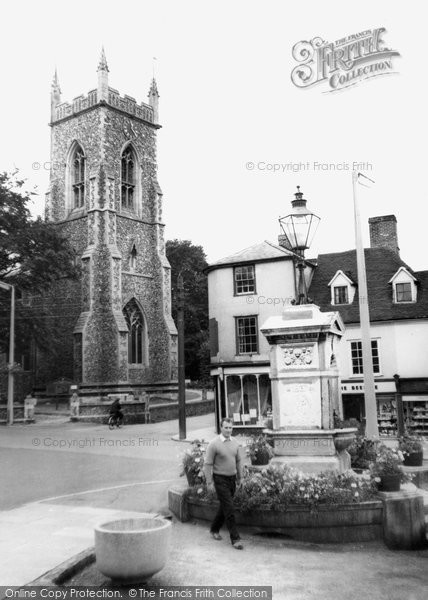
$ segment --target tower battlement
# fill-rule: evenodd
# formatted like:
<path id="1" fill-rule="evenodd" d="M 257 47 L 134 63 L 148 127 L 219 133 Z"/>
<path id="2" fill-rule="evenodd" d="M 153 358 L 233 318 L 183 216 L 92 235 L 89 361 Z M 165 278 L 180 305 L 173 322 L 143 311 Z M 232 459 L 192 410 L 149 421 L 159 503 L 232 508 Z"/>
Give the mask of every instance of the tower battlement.
<path id="1" fill-rule="evenodd" d="M 52 124 L 74 116 L 78 114 L 101 104 L 106 104 L 111 107 L 148 123 L 156 125 L 154 117 L 154 111 L 153 107 L 143 102 L 140 104 L 133 98 L 127 95 L 121 96 L 119 92 L 112 88 L 108 87 L 108 100 L 99 100 L 97 89 L 92 90 L 86 95 L 77 96 L 71 103 L 63 102 L 54 107 L 52 117 Z"/>
<path id="2" fill-rule="evenodd" d="M 149 103 L 137 104 L 135 98 L 127 95 L 121 96 L 117 90 L 109 86 L 108 77 L 109 70 L 103 47 L 97 71 L 98 75 L 98 87 L 92 90 L 86 95 L 77 96 L 72 102 L 61 102 L 61 91 L 56 69 L 52 84 L 51 99 L 51 125 L 64 120 L 69 119 L 83 112 L 91 110 L 99 106 L 108 106 L 120 112 L 152 125 L 156 128 L 160 127 L 158 121 L 159 96 L 155 79 L 153 77 L 149 93 Z"/>

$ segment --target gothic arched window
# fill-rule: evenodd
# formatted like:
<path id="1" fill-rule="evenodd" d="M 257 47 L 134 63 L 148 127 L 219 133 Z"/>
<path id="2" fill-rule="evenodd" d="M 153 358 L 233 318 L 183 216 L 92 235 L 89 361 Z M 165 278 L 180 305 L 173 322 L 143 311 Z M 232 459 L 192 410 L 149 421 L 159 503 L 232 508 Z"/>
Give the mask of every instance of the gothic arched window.
<path id="1" fill-rule="evenodd" d="M 85 182 L 85 156 L 81 147 L 77 144 L 72 155 L 71 166 L 71 178 L 72 186 L 73 208 L 80 208 L 84 206 Z"/>
<path id="2" fill-rule="evenodd" d="M 136 177 L 135 176 L 136 164 L 134 152 L 129 145 L 122 153 L 121 162 L 121 202 L 122 208 L 129 210 L 134 210 L 135 184 Z"/>
<path id="3" fill-rule="evenodd" d="M 146 362 L 147 344 L 147 337 L 146 326 L 144 316 L 135 299 L 133 299 L 128 302 L 123 311 L 128 327 L 128 364 L 143 364 Z"/>
<path id="4" fill-rule="evenodd" d="M 131 251 L 129 261 L 130 270 L 133 271 L 135 271 L 137 266 L 137 251 L 135 245 L 136 244 L 134 244 Z"/>

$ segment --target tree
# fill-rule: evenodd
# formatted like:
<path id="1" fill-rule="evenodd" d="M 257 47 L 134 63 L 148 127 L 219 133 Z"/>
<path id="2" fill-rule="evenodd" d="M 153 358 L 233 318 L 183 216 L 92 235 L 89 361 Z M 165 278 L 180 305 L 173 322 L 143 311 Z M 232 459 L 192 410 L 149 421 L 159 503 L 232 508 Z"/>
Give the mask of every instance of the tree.
<path id="1" fill-rule="evenodd" d="M 67 241 L 54 225 L 46 223 L 40 218 L 32 219 L 28 206 L 36 192 L 24 191 L 25 181 L 18 178 L 16 172 L 11 174 L 4 172 L 0 174 L 0 279 L 15 286 L 18 299 L 23 294 L 40 294 L 48 290 L 53 283 L 61 279 L 75 279 L 78 273 L 74 258 L 74 253 Z M 16 302 L 16 341 L 18 345 L 34 338 L 40 347 L 46 347 L 49 343 L 49 325 L 43 310 L 35 310 Z M 0 295 L 0 349 L 5 351 L 8 345 L 9 329 L 10 297 L 3 291 Z"/>
<path id="2" fill-rule="evenodd" d="M 177 276 L 181 271 L 184 282 L 185 302 L 184 309 L 185 343 L 185 363 L 186 377 L 193 380 L 208 379 L 209 375 L 208 316 L 208 294 L 207 277 L 203 271 L 208 265 L 202 246 L 195 246 L 188 240 L 175 240 L 166 241 L 166 255 L 171 265 L 172 295 L 172 315 L 175 321 L 177 320 L 177 311 L 176 293 Z"/>

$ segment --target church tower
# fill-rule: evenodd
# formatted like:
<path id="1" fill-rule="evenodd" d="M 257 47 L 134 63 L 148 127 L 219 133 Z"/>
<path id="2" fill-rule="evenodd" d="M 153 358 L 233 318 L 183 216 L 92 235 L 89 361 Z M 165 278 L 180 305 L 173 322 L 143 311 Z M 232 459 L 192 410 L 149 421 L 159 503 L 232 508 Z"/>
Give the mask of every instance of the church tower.
<path id="1" fill-rule="evenodd" d="M 171 313 L 170 266 L 165 255 L 164 226 L 162 219 L 162 192 L 157 181 L 156 136 L 158 128 L 158 90 L 154 79 L 149 92 L 149 103 L 138 104 L 135 99 L 109 87 L 109 69 L 103 48 L 98 65 L 98 87 L 84 96 L 78 96 L 70 103 L 61 102 L 61 92 L 56 71 L 53 82 L 51 96 L 51 162 L 50 185 L 46 198 L 46 219 L 56 224 L 68 238 L 74 250 L 77 263 L 81 265 L 80 281 L 58 284 L 51 299 L 61 317 L 55 360 L 49 359 L 54 369 L 51 375 L 68 377 L 85 388 L 104 392 L 131 389 L 138 391 L 148 386 L 169 384 L 177 378 L 177 334 Z"/>

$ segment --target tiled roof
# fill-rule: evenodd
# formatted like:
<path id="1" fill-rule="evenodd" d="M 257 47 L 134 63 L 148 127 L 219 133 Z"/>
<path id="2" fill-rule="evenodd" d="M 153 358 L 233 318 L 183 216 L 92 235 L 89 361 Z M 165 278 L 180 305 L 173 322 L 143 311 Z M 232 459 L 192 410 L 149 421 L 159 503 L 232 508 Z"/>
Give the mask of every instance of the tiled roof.
<path id="1" fill-rule="evenodd" d="M 371 321 L 382 321 L 408 319 L 428 318 L 428 271 L 415 272 L 392 250 L 381 248 L 364 249 L 365 255 L 370 316 Z M 338 270 L 342 270 L 354 282 L 358 281 L 356 258 L 356 250 L 343 252 L 319 255 L 318 260 L 318 265 L 315 269 L 309 292 L 310 299 L 322 309 L 328 311 L 335 310 L 339 311 L 345 323 L 354 323 L 359 322 L 358 294 L 356 291 L 352 304 L 346 305 L 331 305 L 331 291 L 328 284 Z M 388 282 L 402 265 L 417 278 L 417 303 L 393 303 L 392 286 Z"/>
<path id="2" fill-rule="evenodd" d="M 268 241 L 264 241 L 264 242 L 254 245 L 227 257 L 221 259 L 209 265 L 208 270 L 221 266 L 237 263 L 251 262 L 291 257 L 293 253 L 285 248 L 272 243 Z"/>

